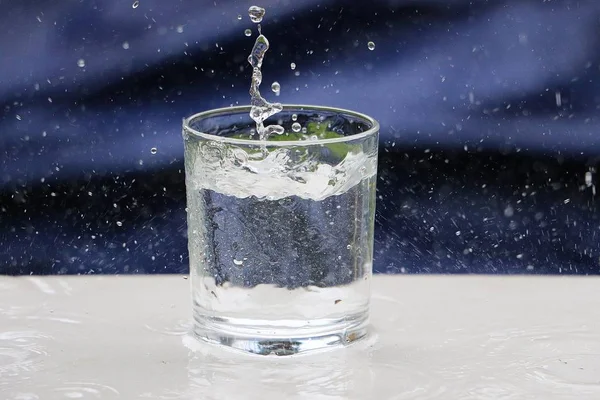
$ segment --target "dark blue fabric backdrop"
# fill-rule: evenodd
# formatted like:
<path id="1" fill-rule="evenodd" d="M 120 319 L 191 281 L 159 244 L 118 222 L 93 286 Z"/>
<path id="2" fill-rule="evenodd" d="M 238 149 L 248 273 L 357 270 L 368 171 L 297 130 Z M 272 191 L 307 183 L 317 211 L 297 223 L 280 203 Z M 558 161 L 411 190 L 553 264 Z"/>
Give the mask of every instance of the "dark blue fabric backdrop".
<path id="1" fill-rule="evenodd" d="M 264 66 L 264 93 L 273 80 L 281 82 L 281 102 L 338 106 L 368 113 L 382 122 L 375 267 L 378 272 L 600 273 L 600 226 L 595 185 L 600 143 L 599 128 L 600 2 L 559 0 L 471 1 L 456 0 L 288 1 L 265 0 L 258 4 L 268 9 L 263 29 L 272 44 Z M 250 68 L 245 59 L 255 39 L 246 37 L 248 1 L 141 0 L 135 9 L 131 1 L 113 0 L 54 2 L 36 0 L 0 1 L 0 99 L 3 104 L 0 127 L 0 273 L 169 273 L 187 271 L 181 126 L 181 117 L 209 108 L 248 103 Z M 376 42 L 375 51 L 366 48 L 369 40 Z"/>

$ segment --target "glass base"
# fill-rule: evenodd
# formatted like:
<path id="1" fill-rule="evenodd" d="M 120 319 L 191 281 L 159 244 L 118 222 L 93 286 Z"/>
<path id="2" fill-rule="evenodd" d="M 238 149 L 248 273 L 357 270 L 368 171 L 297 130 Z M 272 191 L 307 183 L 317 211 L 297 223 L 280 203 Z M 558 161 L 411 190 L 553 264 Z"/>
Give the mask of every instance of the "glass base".
<path id="1" fill-rule="evenodd" d="M 281 356 L 310 353 L 347 346 L 366 336 L 368 331 L 368 311 L 359 315 L 347 316 L 340 319 L 334 319 L 311 321 L 311 327 L 307 329 L 305 323 L 303 328 L 294 327 L 300 321 L 271 321 L 216 317 L 195 313 L 193 334 L 199 339 L 212 344 L 221 345 L 236 350 L 259 355 L 274 355 Z"/>

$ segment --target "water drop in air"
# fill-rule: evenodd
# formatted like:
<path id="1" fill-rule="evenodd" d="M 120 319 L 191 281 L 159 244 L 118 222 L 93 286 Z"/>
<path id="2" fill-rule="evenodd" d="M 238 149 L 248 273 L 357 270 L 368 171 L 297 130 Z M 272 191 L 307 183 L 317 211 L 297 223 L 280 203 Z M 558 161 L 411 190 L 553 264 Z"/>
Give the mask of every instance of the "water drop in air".
<path id="1" fill-rule="evenodd" d="M 375 43 L 371 41 L 369 41 L 367 45 L 369 50 L 371 50 L 371 51 L 375 49 Z"/>
<path id="2" fill-rule="evenodd" d="M 257 23 L 263 22 L 262 21 L 262 20 L 265 14 L 265 9 L 257 6 L 251 6 L 248 11 L 249 16 L 252 22 Z"/>
<path id="3" fill-rule="evenodd" d="M 78 67 L 82 68 L 85 67 L 85 60 L 83 59 L 79 59 L 77 62 Z"/>
<path id="4" fill-rule="evenodd" d="M 253 34 L 252 33 L 251 29 L 246 29 L 244 32 L 245 36 L 249 37 Z"/>
<path id="5" fill-rule="evenodd" d="M 280 90 L 280 84 L 277 82 L 273 82 L 271 86 L 272 91 L 277 94 L 279 94 Z"/>
<path id="6" fill-rule="evenodd" d="M 134 9 L 138 7 L 139 5 L 139 1 L 134 1 L 132 5 L 132 9 L 133 7 Z"/>
<path id="7" fill-rule="evenodd" d="M 290 65 L 290 68 L 293 70 L 297 69 L 296 68 L 296 64 L 292 62 Z"/>
<path id="8" fill-rule="evenodd" d="M 151 154 L 155 154 L 157 153 L 157 149 L 156 147 L 152 147 L 150 150 Z"/>
<path id="9" fill-rule="evenodd" d="M 295 132 L 299 132 L 301 130 L 301 126 L 298 122 L 294 122 L 292 125 L 292 130 Z"/>
<path id="10" fill-rule="evenodd" d="M 297 121 L 298 116 L 296 115 L 298 114 L 292 114 L 292 121 Z"/>

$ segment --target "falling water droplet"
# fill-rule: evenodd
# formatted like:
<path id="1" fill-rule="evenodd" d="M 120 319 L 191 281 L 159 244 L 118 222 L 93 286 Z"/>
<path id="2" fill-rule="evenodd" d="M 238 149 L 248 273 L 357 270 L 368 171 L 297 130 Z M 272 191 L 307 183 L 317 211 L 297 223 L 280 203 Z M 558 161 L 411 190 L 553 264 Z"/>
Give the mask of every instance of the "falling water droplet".
<path id="1" fill-rule="evenodd" d="M 272 83 L 271 88 L 272 90 L 275 94 L 279 94 L 280 90 L 280 84 L 276 81 Z"/>
<path id="2" fill-rule="evenodd" d="M 369 50 L 373 51 L 375 48 L 375 43 L 373 41 L 369 41 L 367 45 Z"/>
<path id="3" fill-rule="evenodd" d="M 133 8 L 135 9 L 136 8 L 139 6 L 139 0 L 138 2 L 137 0 L 133 2 L 132 7 Z"/>
<path id="4" fill-rule="evenodd" d="M 592 172 L 588 171 L 585 175 L 585 183 L 588 187 L 592 186 L 593 181 L 593 177 Z"/>
<path id="5" fill-rule="evenodd" d="M 249 16 L 252 22 L 257 23 L 263 22 L 262 21 L 262 20 L 265 14 L 265 9 L 257 6 L 251 6 L 248 11 Z"/>
<path id="6" fill-rule="evenodd" d="M 296 68 L 296 64 L 292 62 L 290 65 L 290 68 L 293 70 L 297 69 Z"/>
<path id="7" fill-rule="evenodd" d="M 157 153 L 157 149 L 156 147 L 152 147 L 150 150 L 151 154 L 153 154 L 153 155 Z"/>
<path id="8" fill-rule="evenodd" d="M 296 115 L 298 114 L 292 114 L 292 121 L 297 121 L 298 116 Z"/>
<path id="9" fill-rule="evenodd" d="M 302 127 L 301 126 L 298 122 L 294 122 L 292 125 L 292 129 L 294 132 L 298 132 L 300 131 Z"/>
<path id="10" fill-rule="evenodd" d="M 78 67 L 82 68 L 85 67 L 85 60 L 83 59 L 79 59 L 77 62 Z"/>
<path id="11" fill-rule="evenodd" d="M 249 37 L 253 34 L 252 33 L 251 29 L 246 29 L 244 32 L 245 36 Z"/>

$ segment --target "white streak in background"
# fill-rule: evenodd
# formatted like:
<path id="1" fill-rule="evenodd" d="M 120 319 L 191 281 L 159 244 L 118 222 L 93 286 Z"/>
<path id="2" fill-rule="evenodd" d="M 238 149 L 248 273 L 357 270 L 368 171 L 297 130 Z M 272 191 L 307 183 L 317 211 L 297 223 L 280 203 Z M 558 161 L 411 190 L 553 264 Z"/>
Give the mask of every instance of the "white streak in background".
<path id="1" fill-rule="evenodd" d="M 557 107 L 562 107 L 562 96 L 560 91 L 556 91 L 555 94 L 556 103 Z"/>
<path id="2" fill-rule="evenodd" d="M 52 295 L 56 294 L 55 290 L 46 282 L 40 278 L 30 277 L 29 279 L 31 283 L 32 283 L 43 293 Z"/>

